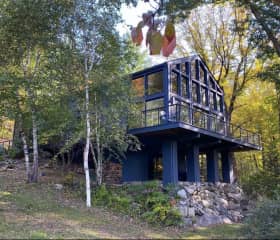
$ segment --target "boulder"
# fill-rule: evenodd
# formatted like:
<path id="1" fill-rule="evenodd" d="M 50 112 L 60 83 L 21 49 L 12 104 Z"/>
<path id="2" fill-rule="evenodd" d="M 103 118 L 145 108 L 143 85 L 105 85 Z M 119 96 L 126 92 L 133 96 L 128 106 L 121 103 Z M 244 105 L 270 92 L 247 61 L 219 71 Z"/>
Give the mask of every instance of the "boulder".
<path id="1" fill-rule="evenodd" d="M 219 216 L 207 214 L 204 214 L 204 215 L 198 218 L 196 222 L 196 224 L 197 226 L 206 227 L 211 225 L 215 225 L 223 223 L 223 219 Z"/>
<path id="2" fill-rule="evenodd" d="M 192 226 L 193 222 L 192 218 L 184 218 L 183 220 L 186 226 Z"/>
<path id="3" fill-rule="evenodd" d="M 55 184 L 55 189 L 58 190 L 62 190 L 63 189 L 63 185 L 61 184 Z"/>
<path id="4" fill-rule="evenodd" d="M 202 200 L 202 205 L 207 208 L 208 208 L 214 204 L 212 203 L 208 200 Z"/>
<path id="5" fill-rule="evenodd" d="M 216 196 L 215 200 L 217 204 L 217 205 L 221 205 L 223 208 L 227 208 L 228 206 L 228 201 L 226 199 L 219 197 L 221 198 L 217 197 Z"/>
<path id="6" fill-rule="evenodd" d="M 222 223 L 225 224 L 232 224 L 232 222 L 229 218 L 225 216 L 221 216 Z"/>
<path id="7" fill-rule="evenodd" d="M 184 188 L 187 193 L 191 195 L 196 191 L 196 186 L 185 186 Z"/>
<path id="8" fill-rule="evenodd" d="M 182 189 L 178 191 L 177 194 L 180 198 L 185 199 L 187 198 L 187 194 L 185 190 L 183 189 Z"/>
<path id="9" fill-rule="evenodd" d="M 195 215 L 195 208 L 191 207 L 189 207 L 188 210 L 188 217 L 194 217 Z"/>
<path id="10" fill-rule="evenodd" d="M 230 201 L 228 205 L 228 209 L 231 210 L 241 209 L 240 208 L 240 204 L 235 203 L 231 201 Z"/>
<path id="11" fill-rule="evenodd" d="M 181 215 L 181 216 L 186 217 L 188 217 L 188 207 L 186 206 L 180 206 L 178 209 Z"/>
<path id="12" fill-rule="evenodd" d="M 228 193 L 228 197 L 235 202 L 240 202 L 242 198 L 242 197 L 241 193 Z"/>

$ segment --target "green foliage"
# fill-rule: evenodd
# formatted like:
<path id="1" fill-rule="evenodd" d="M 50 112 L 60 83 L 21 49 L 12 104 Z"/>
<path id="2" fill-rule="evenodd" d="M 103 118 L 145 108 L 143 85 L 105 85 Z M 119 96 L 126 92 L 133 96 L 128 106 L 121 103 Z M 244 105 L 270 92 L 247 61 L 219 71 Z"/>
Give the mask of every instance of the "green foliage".
<path id="1" fill-rule="evenodd" d="M 22 152 L 18 149 L 14 147 L 13 147 L 9 149 L 7 153 L 10 158 L 14 159 L 19 156 L 19 153 Z"/>
<path id="2" fill-rule="evenodd" d="M 171 201 L 171 197 L 166 193 L 164 193 L 157 182 L 149 182 L 144 184 L 138 185 L 133 185 L 111 188 L 105 187 L 105 185 L 101 185 L 100 187 L 96 188 L 93 194 L 93 200 L 94 204 L 104 206 L 114 210 L 118 212 L 122 212 L 134 217 L 139 217 L 152 224 L 158 224 L 167 226 L 174 225 L 178 225 L 182 221 L 181 217 L 179 213 L 176 209 L 172 207 Z"/>
<path id="3" fill-rule="evenodd" d="M 71 172 L 67 173 L 64 177 L 63 182 L 64 185 L 72 187 L 74 186 L 74 177 L 75 177 L 73 172 Z"/>
<path id="4" fill-rule="evenodd" d="M 267 197 L 273 199 L 277 199 L 280 194 L 280 176 L 278 175 L 273 174 L 270 172 L 264 171 L 260 171 L 246 179 L 243 179 L 242 183 L 242 187 L 246 194 L 247 194 L 253 198 L 257 198 L 258 196 Z"/>
<path id="5" fill-rule="evenodd" d="M 115 192 L 108 189 L 107 189 L 105 185 L 100 185 L 102 186 L 97 187 L 93 193 L 93 204 L 101 206 L 105 206 L 116 211 L 124 213 L 127 213 L 129 210 L 131 202 L 131 199 L 122 195 L 119 195 Z"/>
<path id="6" fill-rule="evenodd" d="M 243 228 L 243 232 L 246 237 L 246 238 L 250 238 L 273 239 L 279 239 L 280 237 L 280 199 L 276 199 L 278 200 L 267 200 L 261 203 L 260 204 L 252 213 L 247 219 Z"/>

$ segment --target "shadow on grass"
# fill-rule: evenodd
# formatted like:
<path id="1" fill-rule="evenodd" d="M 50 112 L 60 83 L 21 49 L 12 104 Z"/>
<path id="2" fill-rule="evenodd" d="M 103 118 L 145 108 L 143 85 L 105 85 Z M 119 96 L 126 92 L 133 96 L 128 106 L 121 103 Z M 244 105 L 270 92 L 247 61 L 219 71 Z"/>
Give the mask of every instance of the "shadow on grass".
<path id="1" fill-rule="evenodd" d="M 241 227 L 242 229 L 242 224 L 222 224 L 224 225 L 219 225 L 206 227 L 202 227 L 195 229 L 192 231 L 190 231 L 183 236 L 181 237 L 188 239 L 240 239 L 245 238 L 242 236 Z"/>

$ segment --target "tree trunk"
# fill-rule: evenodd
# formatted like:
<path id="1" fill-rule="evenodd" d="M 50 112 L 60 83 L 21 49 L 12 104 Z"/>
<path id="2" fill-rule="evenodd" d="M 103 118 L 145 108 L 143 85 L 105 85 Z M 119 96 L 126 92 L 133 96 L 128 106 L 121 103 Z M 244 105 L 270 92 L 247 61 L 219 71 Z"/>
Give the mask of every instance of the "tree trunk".
<path id="1" fill-rule="evenodd" d="M 30 174 L 29 154 L 28 147 L 25 134 L 23 130 L 21 130 L 21 138 L 23 145 L 23 149 L 25 161 L 26 170 L 27 182 L 30 182 L 31 179 L 30 178 L 31 175 Z"/>
<path id="2" fill-rule="evenodd" d="M 18 115 L 18 120 L 20 133 L 20 137 L 22 141 L 23 147 L 23 151 L 25 160 L 26 172 L 27 182 L 29 183 L 31 179 L 30 162 L 28 146 L 25 134 L 23 128 L 23 118 L 20 105 L 19 92 L 19 91 L 17 88 L 16 95 L 17 107 L 19 112 Z M 13 140 L 15 137 L 14 135 Z"/>
<path id="3" fill-rule="evenodd" d="M 31 177 L 31 181 L 34 182 L 38 182 L 38 170 L 39 166 L 38 159 L 38 147 L 37 130 L 37 124 L 35 114 L 35 112 L 32 108 L 32 126 L 33 144 L 33 165 Z"/>
<path id="4" fill-rule="evenodd" d="M 272 42 L 273 46 L 276 51 L 277 55 L 280 56 L 280 44 L 277 38 L 274 34 L 272 30 L 270 28 L 264 21 L 262 17 L 255 4 L 251 2 L 249 5 L 251 10 L 258 22 L 262 27 L 263 29 L 266 33 L 270 41 Z"/>
<path id="5" fill-rule="evenodd" d="M 85 91 L 85 100 L 86 120 L 86 143 L 84 149 L 83 157 L 84 163 L 84 169 L 86 181 L 86 205 L 87 207 L 91 207 L 91 195 L 90 182 L 90 178 L 88 162 L 89 153 L 90 141 L 90 131 L 91 133 L 90 124 L 89 104 L 89 89 L 88 76 L 89 75 L 85 74 L 85 84 L 86 82 Z"/>

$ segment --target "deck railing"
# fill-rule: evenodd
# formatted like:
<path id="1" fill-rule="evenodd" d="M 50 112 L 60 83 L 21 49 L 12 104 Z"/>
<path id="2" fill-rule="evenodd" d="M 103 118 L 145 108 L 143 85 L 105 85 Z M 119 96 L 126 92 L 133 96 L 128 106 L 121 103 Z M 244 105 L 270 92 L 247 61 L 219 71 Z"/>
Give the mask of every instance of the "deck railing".
<path id="1" fill-rule="evenodd" d="M 175 122 L 179 122 L 212 132 L 225 136 L 236 139 L 242 142 L 252 144 L 256 146 L 261 146 L 261 139 L 260 135 L 251 131 L 245 129 L 241 127 L 230 123 L 216 116 L 211 115 L 204 112 L 198 109 L 191 108 L 187 105 L 176 104 L 172 105 L 169 105 L 168 113 L 166 113 L 166 109 L 164 107 L 151 109 L 144 111 L 140 112 L 134 116 L 132 121 L 130 121 L 129 127 L 130 129 L 147 127 L 156 126 L 169 123 Z"/>

